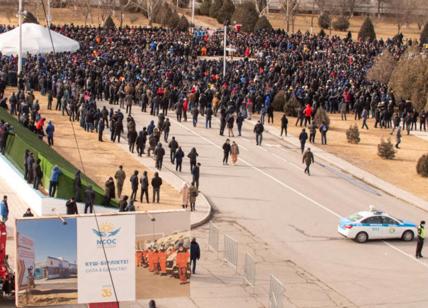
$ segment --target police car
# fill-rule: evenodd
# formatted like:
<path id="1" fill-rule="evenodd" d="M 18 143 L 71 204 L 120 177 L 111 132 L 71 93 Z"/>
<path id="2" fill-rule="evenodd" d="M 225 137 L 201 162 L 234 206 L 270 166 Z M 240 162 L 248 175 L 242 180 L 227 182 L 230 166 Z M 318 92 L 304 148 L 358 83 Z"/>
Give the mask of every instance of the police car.
<path id="1" fill-rule="evenodd" d="M 372 207 L 370 207 L 369 211 L 362 211 L 354 214 L 346 218 L 341 218 L 338 228 L 338 232 L 345 237 L 353 239 L 359 243 L 363 243 L 370 239 L 401 239 L 405 241 L 412 241 L 417 234 L 417 225 L 409 221 L 404 221 L 391 216 L 381 211 L 376 210 Z"/>

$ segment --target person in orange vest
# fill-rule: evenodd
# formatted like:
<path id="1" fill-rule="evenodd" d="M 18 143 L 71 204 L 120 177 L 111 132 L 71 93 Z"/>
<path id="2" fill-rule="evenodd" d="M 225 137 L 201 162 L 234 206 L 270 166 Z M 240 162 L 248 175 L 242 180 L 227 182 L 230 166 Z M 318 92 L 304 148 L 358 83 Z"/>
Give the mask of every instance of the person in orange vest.
<path id="1" fill-rule="evenodd" d="M 149 249 L 147 253 L 148 265 L 149 271 L 152 272 L 154 271 L 154 260 L 153 253 L 154 255 L 153 248 L 151 247 L 149 247 Z"/>
<path id="2" fill-rule="evenodd" d="M 145 268 L 149 267 L 148 266 L 148 262 L 147 258 L 148 252 L 147 250 L 143 250 L 142 253 L 142 266 Z"/>
<path id="3" fill-rule="evenodd" d="M 178 268 L 178 272 L 180 281 L 180 284 L 186 284 L 187 282 L 187 268 L 189 257 L 189 253 L 185 248 L 181 242 L 179 246 L 176 258 L 176 263 Z"/>
<path id="4" fill-rule="evenodd" d="M 143 256 L 142 251 L 138 250 L 137 252 L 136 250 L 136 266 L 138 267 L 142 266 L 142 260 Z"/>
<path id="5" fill-rule="evenodd" d="M 162 245 L 160 250 L 158 254 L 159 258 L 160 274 L 163 276 L 167 275 L 166 265 L 167 261 L 167 253 L 164 245 Z"/>
<path id="6" fill-rule="evenodd" d="M 152 253 L 153 263 L 154 272 L 157 276 L 159 273 L 159 252 L 157 246 L 156 247 L 155 245 L 154 250 Z"/>

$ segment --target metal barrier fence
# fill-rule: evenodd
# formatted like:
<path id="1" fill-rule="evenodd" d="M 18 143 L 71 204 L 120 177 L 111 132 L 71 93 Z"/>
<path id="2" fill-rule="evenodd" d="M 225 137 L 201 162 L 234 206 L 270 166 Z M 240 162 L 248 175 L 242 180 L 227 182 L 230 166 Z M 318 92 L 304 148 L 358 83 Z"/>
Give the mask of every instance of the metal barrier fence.
<path id="1" fill-rule="evenodd" d="M 235 267 L 237 271 L 238 260 L 238 242 L 227 235 L 224 235 L 224 259 L 234 267 Z"/>
<path id="2" fill-rule="evenodd" d="M 269 298 L 269 307 L 272 308 L 283 308 L 283 305 L 284 287 L 282 284 L 275 276 L 271 275 L 270 277 Z"/>
<path id="3" fill-rule="evenodd" d="M 211 223 L 210 222 L 209 229 L 208 242 L 208 246 L 209 250 L 210 248 L 216 252 L 220 251 L 219 250 L 219 229 L 215 224 Z"/>
<path id="4" fill-rule="evenodd" d="M 256 274 L 256 266 L 254 258 L 248 253 L 247 252 L 245 256 L 244 273 L 244 277 L 246 281 L 249 285 L 254 287 L 255 286 Z"/>

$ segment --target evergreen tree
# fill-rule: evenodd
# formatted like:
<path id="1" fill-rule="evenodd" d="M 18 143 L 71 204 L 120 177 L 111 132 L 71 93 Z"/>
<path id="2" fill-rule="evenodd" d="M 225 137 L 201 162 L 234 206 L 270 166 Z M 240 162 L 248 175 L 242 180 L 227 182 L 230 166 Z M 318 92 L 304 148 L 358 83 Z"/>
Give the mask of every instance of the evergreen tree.
<path id="1" fill-rule="evenodd" d="M 199 9 L 200 15 L 209 16 L 211 4 L 211 0 L 204 0 L 201 5 Z"/>
<path id="2" fill-rule="evenodd" d="M 424 177 L 428 177 L 428 154 L 424 154 L 424 155 L 420 157 L 417 163 L 417 168 L 416 166 L 417 172 L 418 174 Z"/>
<path id="3" fill-rule="evenodd" d="M 378 156 L 379 156 L 384 159 L 392 160 L 395 156 L 395 152 L 394 147 L 389 138 L 388 138 L 386 142 L 382 137 L 380 145 L 379 143 L 378 146 Z"/>
<path id="4" fill-rule="evenodd" d="M 358 34 L 358 39 L 365 41 L 368 41 L 366 40 L 372 41 L 376 39 L 376 35 L 373 23 L 369 17 L 367 17 L 363 23 Z"/>
<path id="5" fill-rule="evenodd" d="M 420 35 L 420 42 L 423 46 L 423 44 L 428 44 L 428 21 L 424 26 L 424 27 Z"/>
<path id="6" fill-rule="evenodd" d="M 218 11 L 217 16 L 217 21 L 222 24 L 226 21 L 230 21 L 232 16 L 235 9 L 235 6 L 231 0 L 224 0 L 221 9 Z"/>
<path id="7" fill-rule="evenodd" d="M 272 26 L 270 22 L 266 16 L 261 16 L 258 20 L 255 26 L 254 31 L 265 30 L 272 30 Z"/>
<path id="8" fill-rule="evenodd" d="M 213 18 L 217 18 L 219 12 L 223 5 L 223 1 L 221 0 L 213 0 L 213 2 L 211 4 L 209 11 L 209 16 Z"/>
<path id="9" fill-rule="evenodd" d="M 259 18 L 259 15 L 253 2 L 245 2 L 243 3 L 238 5 L 235 9 L 234 13 L 232 17 L 232 23 L 242 24 L 242 31 L 247 32 L 253 32 L 256 24 Z"/>
<path id="10" fill-rule="evenodd" d="M 352 127 L 352 124 L 346 132 L 346 135 L 348 143 L 357 144 L 360 142 L 360 135 L 359 130 L 357 124 L 354 124 Z"/>

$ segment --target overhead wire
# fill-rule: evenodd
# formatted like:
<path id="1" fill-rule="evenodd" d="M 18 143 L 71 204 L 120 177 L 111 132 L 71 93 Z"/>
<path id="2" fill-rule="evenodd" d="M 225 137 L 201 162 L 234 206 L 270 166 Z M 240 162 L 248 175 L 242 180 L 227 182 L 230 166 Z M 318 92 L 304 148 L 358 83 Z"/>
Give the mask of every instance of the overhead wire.
<path id="1" fill-rule="evenodd" d="M 110 267 L 110 264 L 107 255 L 101 230 L 100 231 L 99 223 L 95 207 L 92 208 L 96 224 L 97 230 L 99 235 L 102 248 L 109 276 L 111 282 L 114 295 L 117 306 L 120 307 L 115 286 Z M 85 175 L 85 170 L 81 153 L 79 145 L 74 127 L 73 122 L 70 118 L 70 121 L 77 149 L 82 170 Z M 56 53 L 49 24 L 45 7 L 43 0 L 40 0 L 42 5 L 43 10 L 49 35 L 53 53 L 55 55 Z"/>

